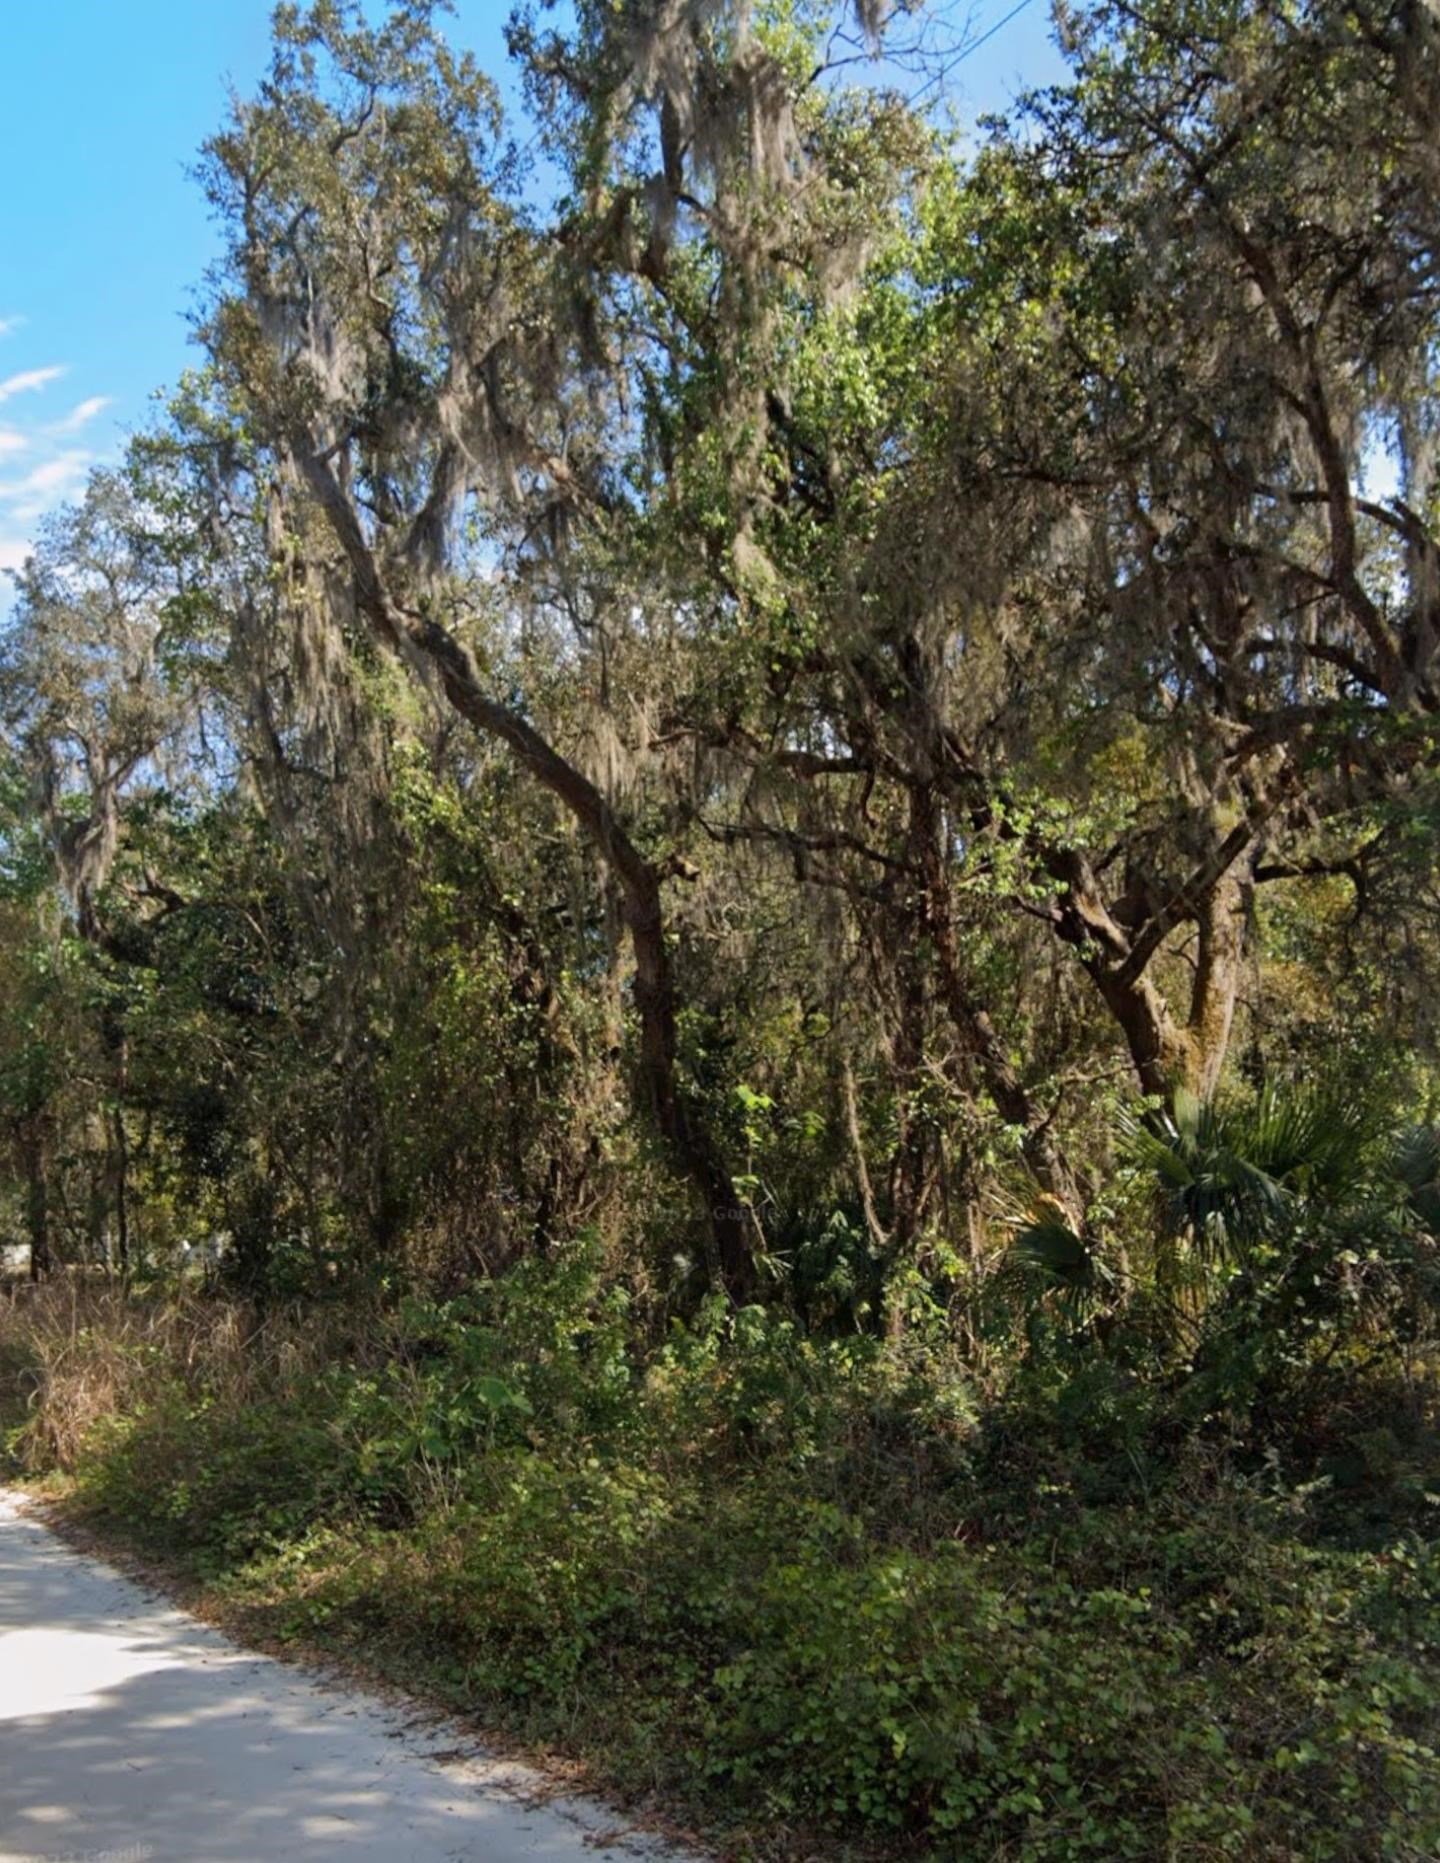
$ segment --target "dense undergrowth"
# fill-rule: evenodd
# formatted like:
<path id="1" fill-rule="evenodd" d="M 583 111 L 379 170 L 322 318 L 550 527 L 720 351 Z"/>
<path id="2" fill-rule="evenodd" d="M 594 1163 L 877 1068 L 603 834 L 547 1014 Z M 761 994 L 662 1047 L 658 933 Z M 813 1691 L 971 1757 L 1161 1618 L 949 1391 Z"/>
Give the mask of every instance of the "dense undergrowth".
<path id="1" fill-rule="evenodd" d="M 1068 0 L 1054 9 L 1062 78 L 972 133 L 951 80 L 979 40 L 948 0 L 540 0 L 515 6 L 500 88 L 459 49 L 437 0 L 284 0 L 267 71 L 199 153 L 217 255 L 194 304 L 199 363 L 74 505 L 38 529 L 0 621 L 0 1252 L 43 1284 L 0 1293 L 0 1456 L 269 1635 L 354 1652 L 640 1798 L 686 1806 L 738 1856 L 1238 1860 L 1440 1858 L 1440 1435 L 1440 10 L 1411 0 Z"/>
<path id="2" fill-rule="evenodd" d="M 1440 1466 L 1431 1393 L 1420 1370 L 1350 1350 L 1228 1408 L 1195 1374 L 1158 1378 L 1044 1320 L 1004 1392 L 979 1393 L 937 1342 L 807 1337 L 791 1319 L 715 1304 L 656 1344 L 579 1250 L 567 1263 L 524 1271 L 455 1301 L 261 1315 L 227 1302 L 62 1285 L 23 1291 L 0 1309 L 12 1466 L 64 1472 L 87 1517 L 208 1582 L 273 1634 L 363 1651 L 522 1738 L 586 1757 L 622 1791 L 688 1804 L 747 1856 L 841 1855 L 852 1842 L 952 1858 L 1419 1858 L 1440 1846 L 1435 1704 L 1440 1678 L 1440 1557 L 1432 1538 Z"/>

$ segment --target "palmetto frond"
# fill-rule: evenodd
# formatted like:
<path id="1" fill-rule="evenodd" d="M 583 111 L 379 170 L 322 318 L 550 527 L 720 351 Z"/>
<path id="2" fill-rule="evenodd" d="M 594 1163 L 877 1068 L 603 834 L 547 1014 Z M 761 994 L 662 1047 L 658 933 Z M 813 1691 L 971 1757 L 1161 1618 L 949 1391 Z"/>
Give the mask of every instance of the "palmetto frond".
<path id="1" fill-rule="evenodd" d="M 1362 1193 L 1373 1176 L 1383 1125 L 1372 1106 L 1359 1097 L 1343 1098 L 1284 1082 L 1267 1082 L 1253 1102 L 1205 1101 L 1178 1089 L 1170 1109 L 1158 1117 L 1127 1115 L 1122 1122 L 1122 1139 L 1131 1164 L 1154 1177 L 1161 1196 L 1166 1228 L 1174 1236 L 1188 1236 L 1196 1247 L 1219 1256 L 1234 1256 L 1275 1235 L 1304 1205 L 1344 1203 Z"/>
<path id="2" fill-rule="evenodd" d="M 1396 1175 L 1403 1189 L 1408 1210 L 1430 1233 L 1440 1235 L 1440 1132 L 1430 1125 L 1417 1125 L 1402 1132 L 1396 1147 L 1394 1165 Z"/>
<path id="3" fill-rule="evenodd" d="M 1090 1241 L 1078 1233 L 1057 1209 L 1050 1208 L 1044 1199 L 1017 1230 L 1010 1254 L 1011 1265 L 1030 1281 L 1032 1290 L 1037 1282 L 1046 1292 L 1057 1295 L 1060 1305 L 1077 1318 L 1095 1305 L 1114 1281 L 1113 1273 Z"/>

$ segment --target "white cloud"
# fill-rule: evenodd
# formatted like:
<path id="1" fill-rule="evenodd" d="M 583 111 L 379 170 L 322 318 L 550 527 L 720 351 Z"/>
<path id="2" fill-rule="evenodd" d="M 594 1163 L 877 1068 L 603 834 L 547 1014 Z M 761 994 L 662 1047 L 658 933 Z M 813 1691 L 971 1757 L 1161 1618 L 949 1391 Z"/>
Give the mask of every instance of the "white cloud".
<path id="1" fill-rule="evenodd" d="M 69 501 L 81 495 L 92 469 L 115 450 L 109 443 L 91 449 L 76 439 L 113 405 L 110 397 L 98 393 L 72 402 L 67 412 L 46 414 L 47 402 L 37 399 L 69 371 L 59 364 L 23 368 L 0 378 L 0 407 L 8 418 L 0 425 L 0 620 L 14 597 L 7 572 L 22 568 L 44 520 Z M 0 315 L 0 340 L 11 335 L 25 322 L 20 316 Z"/>
<path id="2" fill-rule="evenodd" d="M 23 325 L 24 318 L 17 316 L 0 317 L 0 339 L 1 341 Z"/>
<path id="3" fill-rule="evenodd" d="M 62 366 L 50 366 L 17 373 L 0 382 L 0 404 L 17 394 L 42 390 L 66 372 Z"/>
<path id="4" fill-rule="evenodd" d="M 0 507 L 6 507 L 10 519 L 29 525 L 82 486 L 94 458 L 89 452 L 74 450 L 48 460 L 16 479 L 0 481 Z"/>
<path id="5" fill-rule="evenodd" d="M 76 431 L 95 418 L 111 405 L 111 398 L 106 396 L 94 396 L 82 401 L 61 421 L 54 428 L 55 433 L 70 433 Z"/>
<path id="6" fill-rule="evenodd" d="M 28 497 L 36 493 L 52 494 L 74 479 L 78 472 L 82 472 L 89 459 L 89 454 L 76 452 L 59 457 L 35 468 L 20 480 L 0 484 L 0 498 Z"/>

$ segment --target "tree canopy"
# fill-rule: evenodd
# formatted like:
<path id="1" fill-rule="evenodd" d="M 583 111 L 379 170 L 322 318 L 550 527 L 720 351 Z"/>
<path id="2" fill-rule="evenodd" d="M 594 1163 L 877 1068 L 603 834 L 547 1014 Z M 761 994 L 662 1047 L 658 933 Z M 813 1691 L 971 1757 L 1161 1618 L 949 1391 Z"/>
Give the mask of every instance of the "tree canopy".
<path id="1" fill-rule="evenodd" d="M 1427 1108 L 1433 1067 L 1434 768 L 1440 617 L 1435 459 L 1437 23 L 1425 5 L 1093 5 L 1061 22 L 1073 77 L 966 140 L 937 113 L 944 67 L 924 6 L 674 3 L 519 8 L 508 31 L 531 121 L 507 125 L 492 80 L 446 42 L 444 7 L 411 0 L 383 18 L 326 0 L 276 8 L 271 69 L 205 146 L 197 172 L 225 240 L 195 328 L 203 360 L 125 459 L 49 530 L 21 575 L 4 651 L 9 992 L 46 988 L 20 1034 L 5 1112 L 37 1257 L 153 1259 L 214 1234 L 241 1277 L 468 1272 L 596 1225 L 646 1278 L 779 1298 L 843 1227 L 857 1309 L 874 1325 L 911 1282 L 983 1284 L 1022 1214 L 1049 1212 L 1098 1257 L 1126 1252 L 1112 1206 L 1124 1121 L 1306 1079 L 1385 1081 L 1396 1120 Z"/>
<path id="2" fill-rule="evenodd" d="M 0 1240 L 0 1456 L 65 1477 L 88 1518 L 174 1562 L 266 1634 L 385 1657 L 466 1712 L 584 1760 L 635 1799 L 686 1807 L 737 1856 L 1373 1861 L 1440 1855 L 1440 1403 L 1440 19 L 1431 0 L 1081 0 L 1055 8 L 1068 77 L 978 126 L 955 121 L 946 79 L 969 44 L 945 0 L 537 0 L 510 18 L 521 108 L 454 46 L 441 0 L 279 4 L 268 71 L 198 156 L 222 251 L 197 300 L 197 362 L 144 432 L 38 538 L 0 633 Z"/>

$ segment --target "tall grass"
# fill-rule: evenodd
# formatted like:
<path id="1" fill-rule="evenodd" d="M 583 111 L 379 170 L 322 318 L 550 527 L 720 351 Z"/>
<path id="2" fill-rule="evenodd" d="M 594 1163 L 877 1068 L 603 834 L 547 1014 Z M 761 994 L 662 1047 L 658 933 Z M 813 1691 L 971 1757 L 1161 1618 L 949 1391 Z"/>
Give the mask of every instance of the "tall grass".
<path id="1" fill-rule="evenodd" d="M 205 1396 L 222 1411 L 240 1412 L 261 1398 L 283 1397 L 337 1355 L 350 1355 L 368 1338 L 371 1353 L 385 1351 L 372 1323 L 356 1313 L 308 1309 L 260 1313 L 242 1303 L 216 1299 L 195 1291 L 169 1289 L 138 1292 L 78 1275 L 11 1286 L 0 1300 L 0 1402 L 11 1427 L 8 1446 L 12 1458 L 26 1473 L 75 1472 L 95 1435 L 118 1420 L 140 1417 L 177 1388 Z"/>

